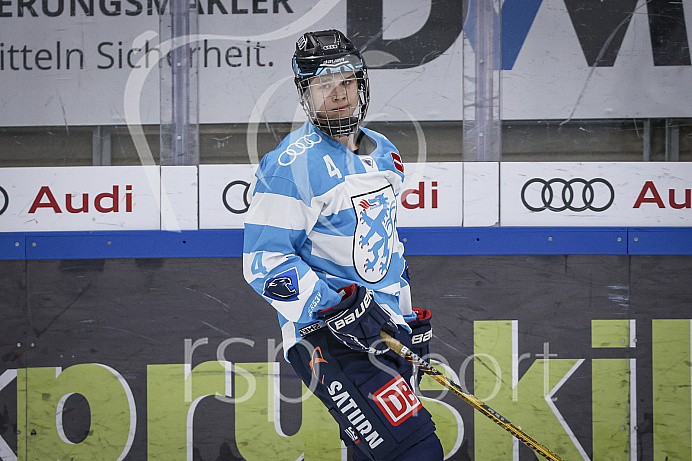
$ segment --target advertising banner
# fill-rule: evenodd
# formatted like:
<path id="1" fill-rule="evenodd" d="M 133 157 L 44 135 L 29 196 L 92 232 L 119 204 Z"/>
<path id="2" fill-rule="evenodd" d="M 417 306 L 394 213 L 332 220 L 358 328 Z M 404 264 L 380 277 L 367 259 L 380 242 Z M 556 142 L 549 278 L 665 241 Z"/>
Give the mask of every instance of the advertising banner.
<path id="1" fill-rule="evenodd" d="M 508 226 L 692 226 L 692 164 L 686 163 L 541 163 L 528 162 L 524 163 L 500 163 L 501 187 L 501 225 Z"/>
<path id="2" fill-rule="evenodd" d="M 301 460 L 340 461 L 351 458 L 339 439 L 339 429 L 324 406 L 313 397 L 284 358 L 276 311 L 243 281 L 241 258 L 143 259 L 0 261 L 0 419 L 0 461 L 64 460 L 183 461 L 290 461 Z M 431 357 L 438 369 L 565 460 L 686 459 L 691 449 L 690 351 L 692 343 L 689 284 L 689 256 L 515 255 L 511 256 L 409 256 L 413 304 L 432 310 Z M 447 460 L 479 460 L 535 459 L 531 451 L 463 401 L 427 377 L 421 382 L 420 401 L 432 414 Z M 342 395 L 335 405 L 345 409 L 349 401 Z"/>
<path id="3" fill-rule="evenodd" d="M 492 226 L 641 227 L 692 227 L 692 165 L 687 163 L 649 162 L 600 163 L 526 162 L 431 162 L 405 164 L 406 177 L 399 199 L 397 218 L 399 227 L 488 227 Z M 155 230 L 242 229 L 250 202 L 255 166 L 248 164 L 227 165 L 120 167 L 11 168 L 0 170 L 0 232 L 127 230 Z"/>
<path id="4" fill-rule="evenodd" d="M 462 181 L 462 163 L 443 163 L 405 164 L 406 179 L 401 193 L 397 216 L 398 225 L 402 227 L 429 227 L 460 226 L 462 222 Z M 251 165 L 199 165 L 200 183 L 200 229 L 223 229 L 242 228 L 251 197 L 249 192 L 254 175 L 255 167 Z"/>
<path id="5" fill-rule="evenodd" d="M 462 78 L 462 49 L 474 50 L 474 1 L 458 0 L 271 0 L 201 0 L 190 3 L 199 21 L 196 30 L 172 43 L 163 33 L 170 27 L 171 0 L 43 0 L 39 1 L 3 0 L 0 4 L 0 108 L 0 126 L 159 124 L 160 79 L 174 67 L 170 52 L 180 46 L 189 47 L 199 82 L 199 122 L 204 123 L 242 123 L 287 122 L 301 116 L 290 63 L 297 37 L 308 30 L 340 28 L 362 48 L 369 68 L 372 90 L 369 118 L 391 120 L 462 120 L 462 88 L 470 82 Z M 692 0 L 671 3 L 638 1 L 608 2 L 548 0 L 505 0 L 499 25 L 502 45 L 494 66 L 502 77 L 502 119 L 513 120 L 592 118 L 692 117 L 690 45 Z M 164 96 L 173 90 L 165 85 L 160 88 Z M 463 58 L 473 63 L 473 51 Z"/>
<path id="6" fill-rule="evenodd" d="M 160 168 L 156 166 L 116 167 L 14 168 L 0 169 L 0 232 L 128 230 L 152 230 L 161 228 L 160 197 Z"/>

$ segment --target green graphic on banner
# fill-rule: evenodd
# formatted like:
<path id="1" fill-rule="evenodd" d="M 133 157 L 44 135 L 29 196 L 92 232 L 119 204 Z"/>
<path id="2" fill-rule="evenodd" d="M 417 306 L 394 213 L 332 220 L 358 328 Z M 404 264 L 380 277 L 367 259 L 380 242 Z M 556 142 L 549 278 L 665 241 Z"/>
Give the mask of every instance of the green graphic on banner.
<path id="1" fill-rule="evenodd" d="M 654 461 L 677 460 L 691 460 L 691 401 L 690 382 L 691 378 L 690 363 L 691 357 L 690 320 L 670 320 L 654 319 L 652 323 L 653 395 L 653 417 Z"/>
<path id="2" fill-rule="evenodd" d="M 17 369 L 18 428 L 25 428 L 27 436 L 18 438 L 18 460 L 93 460 L 100 459 L 119 460 L 128 453 L 134 437 L 136 414 L 134 399 L 128 385 L 118 372 L 102 364 L 80 364 L 64 369 L 49 367 Z M 74 394 L 81 394 L 88 402 L 91 415 L 90 429 L 85 439 L 76 443 L 67 437 L 62 426 L 62 410 L 67 399 Z"/>
<path id="3" fill-rule="evenodd" d="M 338 426 L 331 418 L 319 400 L 311 394 L 303 403 L 302 423 L 298 432 L 290 437 L 280 432 L 279 412 L 275 405 L 279 404 L 279 398 L 275 394 L 278 390 L 278 363 L 272 362 L 244 363 L 236 365 L 244 371 L 245 378 L 236 379 L 235 391 L 238 396 L 248 396 L 235 404 L 236 426 L 236 444 L 241 455 L 248 461 L 262 461 L 270 459 L 280 461 L 295 461 L 305 452 L 305 461 L 318 460 L 341 460 L 341 445 Z M 304 396 L 307 391 L 303 385 Z M 250 387 L 254 382 L 254 390 Z"/>
<path id="4" fill-rule="evenodd" d="M 138 419 L 134 396 L 126 380 L 114 369 L 98 363 L 76 365 L 63 369 L 54 366 L 16 369 L 17 407 L 17 460 L 52 459 L 127 459 L 141 456 L 132 448 L 138 423 L 140 432 L 146 429 L 147 460 L 184 461 L 192 458 L 195 408 L 203 398 L 214 398 L 229 406 L 229 422 L 214 421 L 234 443 L 238 453 L 247 461 L 281 460 L 340 461 L 344 454 L 338 427 L 322 404 L 302 383 L 302 395 L 289 398 L 281 395 L 279 362 L 245 362 L 205 361 L 192 368 L 184 364 L 159 364 L 147 366 L 147 395 L 138 404 L 147 406 Z M 651 394 L 645 396 L 646 381 L 636 382 L 645 343 L 635 341 L 633 320 L 591 320 L 591 350 L 599 353 L 590 358 L 559 358 L 546 347 L 533 360 L 518 366 L 530 354 L 519 354 L 519 321 L 474 321 L 473 394 L 565 459 L 624 461 L 632 459 L 632 451 L 641 451 L 632 418 L 647 412 L 636 405 L 653 405 L 653 460 L 690 460 L 692 443 L 691 342 L 691 323 L 690 319 L 651 320 Z M 422 400 L 433 417 L 446 457 L 458 453 L 465 436 L 465 425 L 459 413 L 460 401 L 445 399 L 445 390 L 426 375 L 421 382 Z M 511 436 L 481 414 L 473 412 L 475 460 L 512 459 L 519 445 Z M 88 405 L 89 416 L 83 438 L 74 436 L 67 414 L 74 395 L 82 396 Z M 571 391 L 559 392 L 563 385 L 579 379 L 587 398 L 571 396 Z M 285 410 L 284 418 L 296 418 L 301 422 L 288 434 L 284 433 L 279 412 Z M 452 380 L 463 383 L 465 361 L 458 376 L 450 369 L 437 364 Z M 591 415 L 590 425 L 578 424 L 582 415 Z M 615 351 L 621 356 L 607 359 Z"/>
<path id="5" fill-rule="evenodd" d="M 593 441 L 593 461 L 605 460 L 616 461 L 620 460 L 625 461 L 630 460 L 630 440 L 629 403 L 630 381 L 630 359 L 592 359 L 592 395 Z"/>
<path id="6" fill-rule="evenodd" d="M 194 409 L 203 398 L 216 398 L 235 407 L 235 428 L 229 423 L 229 435 L 234 433 L 237 449 L 246 461 L 295 460 L 304 455 L 306 461 L 341 461 L 343 452 L 338 426 L 320 401 L 302 385 L 303 397 L 294 399 L 287 405 L 299 405 L 302 410 L 302 422 L 298 431 L 290 436 L 283 433 L 279 421 L 279 368 L 277 362 L 265 362 L 232 364 L 228 362 L 208 361 L 191 368 L 183 364 L 160 364 L 147 366 L 147 460 L 184 461 L 192 458 Z M 115 370 L 100 364 L 81 364 L 62 370 L 50 367 L 21 369 L 17 370 L 18 427 L 30 433 L 29 437 L 18 437 L 18 460 L 49 459 L 122 459 L 128 455 L 136 429 L 136 412 L 134 399 L 126 382 Z M 423 396 L 424 404 L 433 415 L 446 455 L 457 450 L 463 436 L 463 424 L 457 410 L 445 403 Z M 65 401 L 73 394 L 80 394 L 88 402 L 91 418 L 88 436 L 82 441 L 72 441 L 63 433 L 61 416 Z M 442 390 L 438 384 L 424 381 L 421 387 L 425 390 Z"/>
<path id="7" fill-rule="evenodd" d="M 464 423 L 458 411 L 451 405 L 435 398 L 421 397 L 422 402 L 425 408 L 429 411 L 436 426 L 436 433 L 441 442 L 445 457 L 455 453 L 459 449 L 464 437 Z M 422 379 L 419 387 L 421 391 L 443 391 L 443 386 L 426 374 Z M 456 377 L 451 376 L 443 371 L 444 369 L 433 361 L 435 367 L 451 380 L 457 381 Z M 445 390 L 446 393 L 450 392 Z"/>
<path id="8" fill-rule="evenodd" d="M 600 320 L 592 320 L 591 325 L 592 348 L 625 348 L 630 346 L 630 320 L 624 320 L 620 319 L 612 320 Z"/>
<path id="9" fill-rule="evenodd" d="M 474 323 L 474 394 L 513 423 L 518 426 L 565 459 L 583 459 L 555 412 L 555 406 L 551 399 L 551 392 L 582 362 L 577 359 L 536 359 L 520 380 L 513 373 L 513 321 L 480 321 Z M 475 441 L 475 461 L 506 459 L 513 459 L 513 436 L 476 411 L 474 419 Z"/>
<path id="10" fill-rule="evenodd" d="M 184 461 L 191 459 L 192 447 L 192 426 L 194 409 L 200 399 L 209 396 L 226 396 L 227 371 L 224 363 L 216 361 L 200 363 L 186 375 L 186 365 L 180 364 L 151 365 L 147 366 L 147 431 L 148 461 Z"/>
<path id="11" fill-rule="evenodd" d="M 592 385 L 593 461 L 626 461 L 631 459 L 631 423 L 630 419 L 631 407 L 630 396 L 631 382 L 630 373 L 635 367 L 635 359 L 592 359 Z M 630 320 L 592 320 L 591 336 L 593 348 L 622 348 L 630 347 Z"/>

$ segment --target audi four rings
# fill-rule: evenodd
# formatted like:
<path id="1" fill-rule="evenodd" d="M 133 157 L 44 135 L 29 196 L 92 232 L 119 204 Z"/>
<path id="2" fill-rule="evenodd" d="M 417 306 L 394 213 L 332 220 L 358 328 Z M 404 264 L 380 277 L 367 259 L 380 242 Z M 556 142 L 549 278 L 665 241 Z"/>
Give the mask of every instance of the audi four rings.
<path id="1" fill-rule="evenodd" d="M 316 144 L 320 143 L 322 140 L 321 136 L 315 132 L 305 135 L 288 145 L 286 149 L 279 155 L 278 160 L 279 164 L 283 166 L 287 166 L 293 163 L 297 157 Z M 285 158 L 287 155 L 288 159 Z"/>
<path id="2" fill-rule="evenodd" d="M 248 197 L 250 183 L 242 180 L 234 180 L 227 185 L 224 189 L 222 196 L 223 203 L 226 209 L 232 213 L 237 214 L 242 214 L 248 211 L 250 204 Z M 228 198 L 229 192 L 233 189 L 233 195 L 241 194 L 243 206 L 244 207 L 236 208 L 230 204 Z M 234 206 L 237 200 L 232 200 Z"/>
<path id="3" fill-rule="evenodd" d="M 521 191 L 521 200 L 525 207 L 531 211 L 538 212 L 546 210 L 557 212 L 568 210 L 575 212 L 590 210 L 594 212 L 601 212 L 606 210 L 614 203 L 615 193 L 613 186 L 606 180 L 602 178 L 596 178 L 589 180 L 578 178 L 569 179 L 555 178 L 549 180 L 534 178 L 525 183 Z M 541 186 L 539 187 L 529 188 L 534 184 Z"/>
<path id="4" fill-rule="evenodd" d="M 2 202 L 1 204 L 0 202 L 0 215 L 2 215 L 6 210 L 9 204 L 9 197 L 6 191 L 3 187 L 0 186 L 0 191 Z"/>

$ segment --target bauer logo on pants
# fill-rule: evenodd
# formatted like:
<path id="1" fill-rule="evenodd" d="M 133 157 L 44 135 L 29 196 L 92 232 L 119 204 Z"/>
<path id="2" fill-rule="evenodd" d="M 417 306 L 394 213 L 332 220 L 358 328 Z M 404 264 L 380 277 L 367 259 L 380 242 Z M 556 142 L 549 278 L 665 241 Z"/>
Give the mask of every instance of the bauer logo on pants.
<path id="1" fill-rule="evenodd" d="M 392 425 L 398 426 L 423 407 L 421 402 L 401 375 L 399 375 L 374 393 L 373 399 Z"/>
<path id="2" fill-rule="evenodd" d="M 389 267 L 394 243 L 394 225 L 396 218 L 396 201 L 392 187 L 388 186 L 382 189 L 361 195 L 351 197 L 352 204 L 358 218 L 358 222 L 354 236 L 353 249 L 353 262 L 359 276 L 364 280 L 371 283 L 376 283 L 384 278 Z"/>

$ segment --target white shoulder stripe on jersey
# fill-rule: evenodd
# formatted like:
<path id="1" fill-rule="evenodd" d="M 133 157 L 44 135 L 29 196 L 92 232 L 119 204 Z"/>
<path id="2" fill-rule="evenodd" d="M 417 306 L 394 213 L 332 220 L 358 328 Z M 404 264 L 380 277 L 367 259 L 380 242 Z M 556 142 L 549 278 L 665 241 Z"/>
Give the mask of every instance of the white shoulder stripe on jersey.
<path id="1" fill-rule="evenodd" d="M 305 230 L 307 223 L 312 223 L 316 222 L 319 210 L 312 209 L 299 199 L 282 195 L 266 193 L 257 193 L 253 199 L 253 203 L 247 215 L 245 222 L 249 224 L 264 225 L 287 229 L 301 230 Z"/>
<path id="2" fill-rule="evenodd" d="M 324 208 L 321 209 L 321 215 L 326 216 L 336 214 L 345 209 L 352 208 L 348 195 L 346 192 L 346 183 L 342 182 L 329 190 L 323 194 L 318 196 L 313 199 L 313 202 L 319 202 Z"/>
<path id="3" fill-rule="evenodd" d="M 391 184 L 396 194 L 401 187 L 402 182 L 400 177 L 395 173 L 390 171 L 380 172 L 377 171 L 355 175 L 350 175 L 346 176 L 345 180 L 323 194 L 315 197 L 312 201 L 324 204 L 320 214 L 327 216 L 338 213 L 346 209 L 351 209 L 352 205 L 350 198 L 352 194 L 361 194 L 365 191 L 376 190 Z"/>
<path id="4" fill-rule="evenodd" d="M 353 266 L 353 236 L 338 236 L 316 232 L 313 232 L 308 235 L 312 243 L 312 255 L 325 259 L 337 265 L 344 267 Z"/>

